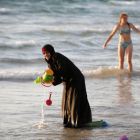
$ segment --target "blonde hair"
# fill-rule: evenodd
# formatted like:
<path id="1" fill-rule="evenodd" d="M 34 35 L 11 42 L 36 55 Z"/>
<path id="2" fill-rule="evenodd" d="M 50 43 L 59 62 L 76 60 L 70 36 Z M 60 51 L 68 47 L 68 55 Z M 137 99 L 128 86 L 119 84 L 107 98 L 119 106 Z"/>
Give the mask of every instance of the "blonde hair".
<path id="1" fill-rule="evenodd" d="M 128 16 L 126 13 L 121 13 L 120 16 L 120 22 L 121 24 L 121 19 L 125 16 L 129 17 Z M 129 23 L 127 21 L 128 26 L 130 27 Z"/>

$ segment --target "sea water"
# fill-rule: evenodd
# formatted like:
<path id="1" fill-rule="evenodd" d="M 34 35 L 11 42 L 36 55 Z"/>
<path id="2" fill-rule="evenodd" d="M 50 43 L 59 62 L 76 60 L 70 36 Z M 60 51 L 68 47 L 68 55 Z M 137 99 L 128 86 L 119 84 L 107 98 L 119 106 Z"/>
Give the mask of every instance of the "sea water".
<path id="1" fill-rule="evenodd" d="M 140 36 L 136 32 L 132 31 L 131 35 L 133 44 L 133 54 L 132 61 L 134 70 L 132 73 L 128 72 L 127 67 L 126 57 L 125 55 L 124 70 L 119 70 L 118 67 L 119 62 L 117 52 L 119 40 L 119 35 L 117 32 L 108 44 L 105 51 L 102 47 L 105 41 L 112 31 L 115 25 L 119 23 L 119 16 L 122 12 L 126 12 L 128 15 L 128 21 L 140 29 L 140 1 L 97 0 L 99 1 L 85 0 L 27 0 L 21 1 L 1 0 L 0 3 L 0 84 L 0 140 L 25 140 L 41 140 L 52 139 L 61 140 L 71 140 L 69 139 L 80 140 L 90 139 L 97 140 L 118 140 L 122 135 L 126 135 L 130 140 L 139 140 L 140 122 L 139 120 L 140 116 L 139 110 L 140 106 L 140 96 L 139 92 L 140 78 L 140 54 Z M 44 44 L 50 44 L 54 46 L 56 52 L 60 52 L 69 58 L 81 70 L 85 77 L 87 93 L 92 112 L 92 117 L 93 121 L 105 120 L 109 126 L 107 127 L 87 127 L 79 129 L 74 129 L 64 128 L 61 112 L 61 103 L 63 87 L 62 84 L 45 88 L 40 84 L 34 84 L 34 80 L 43 75 L 43 72 L 48 69 L 46 62 L 44 60 L 41 49 Z M 52 105 L 48 107 L 45 103 L 49 96 L 49 92 L 52 92 Z"/>

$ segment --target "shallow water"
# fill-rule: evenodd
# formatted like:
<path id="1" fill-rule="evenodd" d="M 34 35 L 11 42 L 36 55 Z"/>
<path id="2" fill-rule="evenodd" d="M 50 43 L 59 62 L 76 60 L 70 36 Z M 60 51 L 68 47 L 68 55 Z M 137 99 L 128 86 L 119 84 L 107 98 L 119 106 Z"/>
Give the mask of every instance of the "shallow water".
<path id="1" fill-rule="evenodd" d="M 139 138 L 139 130 L 140 123 L 139 119 L 140 115 L 139 111 L 140 103 L 139 104 L 140 96 L 138 93 L 139 88 L 139 77 L 132 77 L 129 75 L 125 75 L 127 76 L 100 78 L 87 78 L 86 81 L 88 96 L 92 111 L 92 115 L 93 121 L 103 120 L 107 122 L 109 126 L 107 127 L 87 127 L 79 129 L 72 129 L 64 128 L 62 124 L 61 107 L 62 85 L 54 87 L 51 87 L 46 89 L 44 105 L 43 104 L 44 117 L 42 125 L 40 127 L 40 123 L 42 118 L 42 101 L 44 98 L 43 92 L 43 88 L 40 84 L 35 86 L 33 82 L 28 82 L 28 84 L 22 83 L 10 82 L 4 81 L 0 83 L 3 85 L 1 92 L 2 94 L 0 99 L 1 113 L 1 138 L 8 139 L 96 139 L 103 139 L 108 140 L 117 139 L 121 136 L 125 134 L 131 139 L 138 140 Z M 52 106 L 46 106 L 45 101 L 49 98 L 49 94 L 50 90 L 52 93 Z"/>
<path id="2" fill-rule="evenodd" d="M 0 15 L 1 19 L 0 24 L 0 93 L 0 140 L 25 139 L 34 140 L 58 139 L 67 140 L 71 139 L 78 140 L 92 139 L 97 140 L 118 140 L 122 135 L 126 135 L 131 140 L 139 140 L 140 122 L 139 120 L 140 116 L 139 110 L 140 106 L 139 83 L 140 84 L 139 46 L 139 35 L 132 30 L 132 39 L 134 48 L 132 62 L 133 60 L 133 72 L 129 73 L 127 69 L 126 57 L 125 56 L 124 70 L 118 70 L 118 64 L 117 48 L 118 44 L 119 36 L 117 33 L 109 43 L 106 50 L 102 50 L 102 45 L 113 29 L 115 25 L 119 22 L 119 14 L 123 12 L 127 12 L 129 16 L 129 22 L 134 24 L 139 30 L 140 26 L 140 10 L 140 1 L 110 1 L 106 0 L 94 1 L 89 0 L 85 1 L 74 0 L 70 1 L 56 0 L 39 1 L 27 0 L 20 2 L 16 0 L 13 1 L 7 0 L 8 1 L 0 0 Z M 47 43 L 52 44 L 57 52 L 64 54 L 76 64 L 85 76 L 88 98 L 92 111 L 92 117 L 93 121 L 105 120 L 109 126 L 107 127 L 87 127 L 79 129 L 74 129 L 64 128 L 62 124 L 63 122 L 61 114 L 61 101 L 63 88 L 62 84 L 56 87 L 52 86 L 46 89 L 40 84 L 35 85 L 34 81 L 38 76 L 42 76 L 44 70 L 48 69 L 41 52 L 41 47 Z M 45 103 L 48 98 L 49 100 L 49 92 L 52 92 L 52 105 L 48 107 Z"/>

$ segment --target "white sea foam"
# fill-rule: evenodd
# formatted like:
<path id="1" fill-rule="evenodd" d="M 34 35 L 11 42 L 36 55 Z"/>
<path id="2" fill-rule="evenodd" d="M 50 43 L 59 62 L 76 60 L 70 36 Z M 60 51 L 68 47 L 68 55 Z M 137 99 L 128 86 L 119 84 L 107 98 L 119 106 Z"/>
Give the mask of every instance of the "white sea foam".
<path id="1" fill-rule="evenodd" d="M 0 8 L 0 14 L 9 13 L 12 11 L 11 9 L 7 8 Z"/>
<path id="2" fill-rule="evenodd" d="M 37 76 L 42 76 L 43 75 L 42 72 L 28 72 L 20 71 L 12 72 L 8 71 L 10 72 L 0 71 L 0 79 L 5 79 L 6 80 L 10 79 L 19 80 L 23 80 L 36 79 L 39 77 Z"/>
<path id="3" fill-rule="evenodd" d="M 136 28 L 140 28 L 140 25 L 135 25 Z"/>
<path id="4" fill-rule="evenodd" d="M 82 73 L 83 73 L 85 77 L 103 77 L 114 76 L 120 74 L 125 74 L 130 72 L 126 69 L 122 70 L 120 70 L 118 66 L 111 66 L 107 68 L 100 67 L 96 69 L 88 70 L 83 70 Z M 9 79 L 16 80 L 34 80 L 38 78 L 38 77 L 43 75 L 43 73 L 41 72 L 28 72 L 22 71 L 10 72 L 0 71 L 0 79 L 7 80 L 11 80 Z M 139 73 L 135 73 L 138 75 L 139 75 Z"/>
<path id="5" fill-rule="evenodd" d="M 62 33 L 60 32 L 65 33 L 80 34 L 87 32 L 103 32 L 112 31 L 112 28 L 98 28 L 86 27 L 82 27 L 74 26 L 76 27 L 72 26 L 74 27 L 64 27 L 60 28 L 62 27 L 50 29 L 44 29 L 45 31 L 50 32 L 57 32 Z"/>
<path id="6" fill-rule="evenodd" d="M 140 6 L 140 2 L 134 1 L 110 1 L 108 2 L 112 3 L 116 5 L 118 5 L 127 6 L 125 5 L 130 6 Z"/>
<path id="7" fill-rule="evenodd" d="M 4 42 L 0 41 L 0 47 L 7 46 L 5 47 L 18 48 L 26 46 L 30 46 L 38 44 L 37 43 L 37 42 L 33 40 L 28 40 L 30 41 L 16 41 L 8 42 Z"/>
<path id="8" fill-rule="evenodd" d="M 111 66 L 107 68 L 100 67 L 96 69 L 90 70 L 85 70 L 81 72 L 83 73 L 85 77 L 101 77 L 114 76 L 119 74 L 128 73 L 130 72 L 126 69 L 122 70 L 120 70 L 118 66 Z"/>

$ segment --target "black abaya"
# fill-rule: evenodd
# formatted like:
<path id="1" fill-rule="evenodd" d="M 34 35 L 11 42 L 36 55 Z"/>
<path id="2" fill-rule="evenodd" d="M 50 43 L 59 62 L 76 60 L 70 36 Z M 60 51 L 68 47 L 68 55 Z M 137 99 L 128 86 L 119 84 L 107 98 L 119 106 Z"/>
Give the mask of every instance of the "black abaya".
<path id="1" fill-rule="evenodd" d="M 51 56 L 50 61 L 46 60 L 48 64 L 48 66 L 54 73 L 54 80 L 53 84 L 54 86 L 59 84 L 62 83 L 63 83 L 64 86 L 62 100 L 62 104 L 61 111 L 62 109 L 63 122 L 66 127 L 71 127 L 76 128 L 81 127 L 90 122 L 92 122 L 92 116 L 90 106 L 87 98 L 87 94 L 85 84 L 85 80 L 83 75 L 79 69 L 66 57 L 63 55 L 59 53 L 54 52 L 52 53 L 50 49 Z M 49 51 L 49 48 L 46 49 Z"/>

